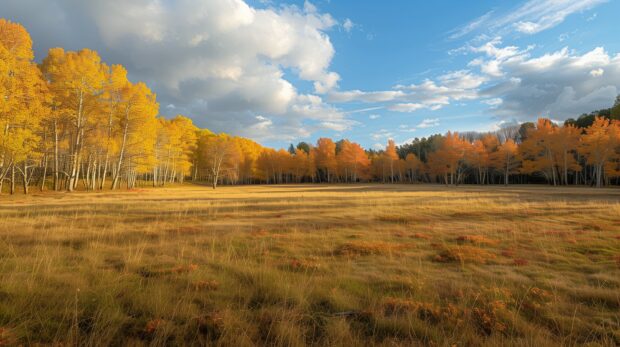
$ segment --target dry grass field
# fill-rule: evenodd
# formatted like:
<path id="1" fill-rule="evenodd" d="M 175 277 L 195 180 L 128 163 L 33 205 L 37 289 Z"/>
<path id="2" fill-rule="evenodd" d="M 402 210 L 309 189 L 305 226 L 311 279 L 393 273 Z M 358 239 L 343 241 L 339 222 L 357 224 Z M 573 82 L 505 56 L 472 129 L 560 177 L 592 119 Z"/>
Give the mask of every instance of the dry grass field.
<path id="1" fill-rule="evenodd" d="M 457 187 L 406 185 L 311 185 L 222 187 L 217 190 L 190 185 L 161 189 L 95 193 L 48 193 L 29 196 L 0 196 L 0 346 L 17 344 L 130 345 L 317 345 L 546 346 L 582 344 L 612 346 L 620 344 L 620 189 L 604 189 L 532 187 Z"/>

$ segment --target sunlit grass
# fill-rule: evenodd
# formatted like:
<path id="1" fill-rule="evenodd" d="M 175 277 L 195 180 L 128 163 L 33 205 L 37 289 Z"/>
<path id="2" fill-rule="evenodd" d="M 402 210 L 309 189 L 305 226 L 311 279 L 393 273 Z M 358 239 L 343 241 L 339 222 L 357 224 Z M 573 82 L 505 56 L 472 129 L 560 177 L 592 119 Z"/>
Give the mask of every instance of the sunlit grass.
<path id="1" fill-rule="evenodd" d="M 458 187 L 400 185 L 269 186 L 225 187 L 215 190 L 194 186 L 124 192 L 58 194 L 50 193 L 0 198 L 0 344 L 71 343 L 83 345 L 140 344 L 303 345 L 497 345 L 620 344 L 620 191 L 612 189 L 525 187 Z"/>

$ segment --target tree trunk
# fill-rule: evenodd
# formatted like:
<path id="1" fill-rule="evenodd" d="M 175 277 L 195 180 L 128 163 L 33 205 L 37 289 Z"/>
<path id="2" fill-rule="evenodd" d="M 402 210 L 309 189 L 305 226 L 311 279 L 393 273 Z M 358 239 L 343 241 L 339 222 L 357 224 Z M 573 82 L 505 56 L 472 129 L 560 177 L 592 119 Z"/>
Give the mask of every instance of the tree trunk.
<path id="1" fill-rule="evenodd" d="M 26 196 L 28 193 L 28 173 L 27 160 L 24 160 L 22 175 L 23 181 L 23 191 Z"/>
<path id="2" fill-rule="evenodd" d="M 40 187 L 40 191 L 44 191 L 46 181 L 46 177 L 48 164 L 48 157 L 49 156 L 45 155 L 44 160 L 44 167 L 42 175 L 41 185 Z"/>
<path id="3" fill-rule="evenodd" d="M 121 168 L 125 150 L 127 134 L 128 134 L 128 116 L 126 113 L 126 121 L 125 126 L 123 132 L 123 137 L 119 154 L 119 158 L 117 163 L 116 170 L 114 174 L 113 180 L 111 188 L 112 190 L 116 189 L 120 175 Z"/>
<path id="4" fill-rule="evenodd" d="M 157 179 L 158 167 L 156 164 L 153 168 L 153 187 L 156 187 L 157 185 Z"/>
<path id="5" fill-rule="evenodd" d="M 11 178 L 10 193 L 12 196 L 15 192 L 15 165 L 14 163 L 11 167 Z"/>
<path id="6" fill-rule="evenodd" d="M 58 191 L 60 187 L 59 176 L 59 141 L 58 137 L 57 120 L 54 120 L 54 181 L 53 183 L 55 192 L 56 191 Z"/>
<path id="7" fill-rule="evenodd" d="M 564 184 L 567 185 L 568 185 L 568 176 L 567 159 L 568 154 L 565 150 L 564 155 Z"/>
<path id="8" fill-rule="evenodd" d="M 79 167 L 79 159 L 82 136 L 83 136 L 82 111 L 83 113 L 83 91 L 80 91 L 79 103 L 77 113 L 75 141 L 72 156 L 72 162 L 68 185 L 67 188 L 69 191 L 73 191 L 75 189 Z"/>

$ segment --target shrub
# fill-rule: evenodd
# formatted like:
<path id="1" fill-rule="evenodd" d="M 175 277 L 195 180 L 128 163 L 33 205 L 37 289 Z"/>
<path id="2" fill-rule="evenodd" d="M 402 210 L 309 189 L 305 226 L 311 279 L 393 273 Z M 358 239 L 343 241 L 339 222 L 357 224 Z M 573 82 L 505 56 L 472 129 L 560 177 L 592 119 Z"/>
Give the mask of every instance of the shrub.
<path id="1" fill-rule="evenodd" d="M 501 322 L 498 316 L 499 311 L 506 309 L 506 304 L 500 300 L 496 300 L 479 307 L 472 308 L 472 317 L 480 331 L 487 335 L 490 335 L 496 332 L 506 332 L 506 324 Z"/>
<path id="2" fill-rule="evenodd" d="M 554 298 L 553 294 L 546 290 L 536 287 L 531 287 L 528 291 L 522 305 L 525 311 L 533 315 L 538 314 L 542 309 L 551 304 Z"/>

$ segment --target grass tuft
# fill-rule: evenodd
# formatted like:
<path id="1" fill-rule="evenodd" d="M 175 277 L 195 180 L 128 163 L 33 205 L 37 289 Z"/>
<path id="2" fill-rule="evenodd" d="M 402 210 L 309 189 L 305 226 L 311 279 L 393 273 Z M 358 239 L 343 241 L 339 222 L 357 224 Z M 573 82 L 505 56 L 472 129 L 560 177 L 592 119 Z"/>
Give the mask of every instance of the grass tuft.
<path id="1" fill-rule="evenodd" d="M 437 254 L 434 259 L 438 262 L 458 262 L 462 264 L 470 263 L 481 264 L 486 264 L 490 260 L 495 259 L 495 255 L 489 251 L 473 246 L 463 245 L 465 246 L 456 246 L 446 247 Z"/>

